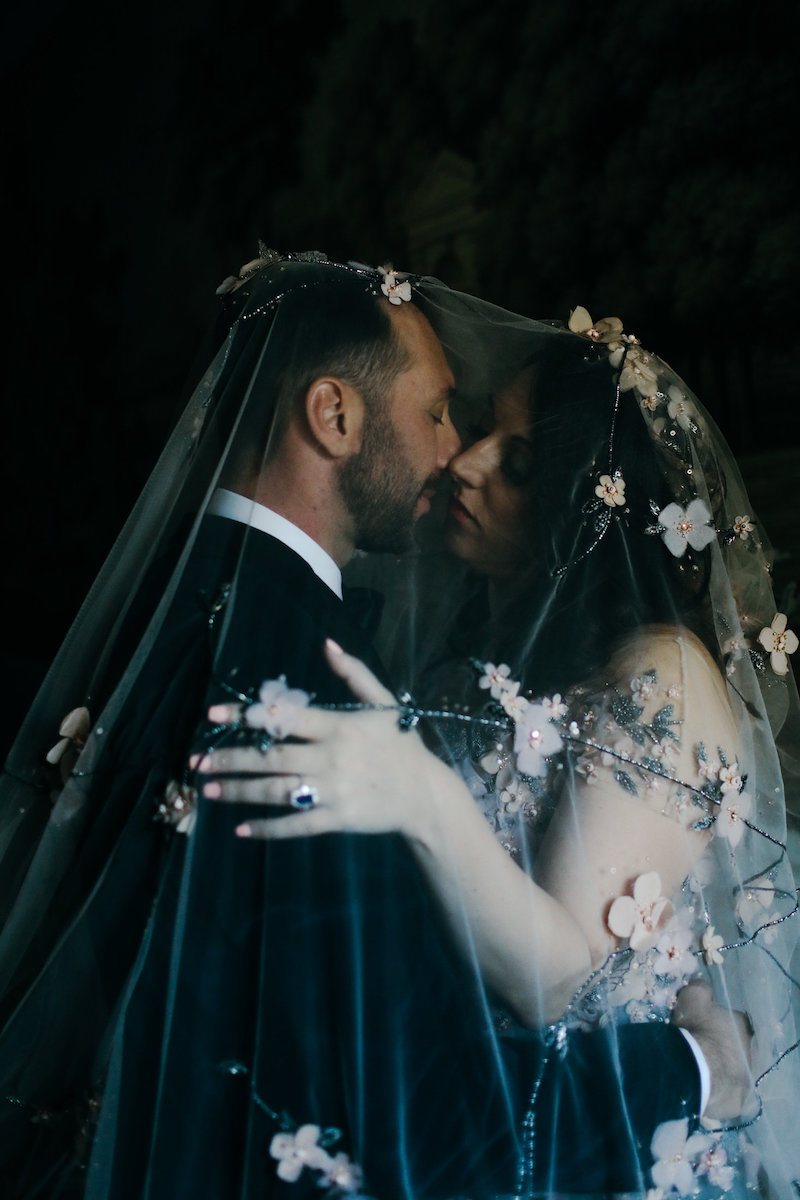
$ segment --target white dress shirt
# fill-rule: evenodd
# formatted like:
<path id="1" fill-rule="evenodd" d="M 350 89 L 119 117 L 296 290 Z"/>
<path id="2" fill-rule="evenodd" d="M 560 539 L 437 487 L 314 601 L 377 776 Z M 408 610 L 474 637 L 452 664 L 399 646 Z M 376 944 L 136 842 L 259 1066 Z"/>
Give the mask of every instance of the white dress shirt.
<path id="1" fill-rule="evenodd" d="M 257 502 L 225 488 L 217 488 L 213 494 L 206 510 L 207 514 L 221 516 L 258 529 L 278 539 L 301 557 L 338 598 L 342 599 L 342 578 L 340 569 L 330 555 L 306 533 L 286 518 Z"/>

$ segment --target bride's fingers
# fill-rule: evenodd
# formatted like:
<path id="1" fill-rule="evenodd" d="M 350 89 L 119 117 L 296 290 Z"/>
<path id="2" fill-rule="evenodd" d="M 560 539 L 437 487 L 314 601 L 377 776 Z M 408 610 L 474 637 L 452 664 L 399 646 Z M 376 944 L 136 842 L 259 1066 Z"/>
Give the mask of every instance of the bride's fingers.
<path id="1" fill-rule="evenodd" d="M 293 814 L 287 816 L 255 820 L 240 824 L 235 829 L 236 837 L 249 838 L 264 840 L 283 840 L 338 831 L 341 827 L 330 812 L 321 807 L 310 812 Z"/>
<path id="2" fill-rule="evenodd" d="M 329 638 L 325 641 L 325 655 L 331 667 L 348 685 L 357 698 L 369 703 L 384 705 L 396 705 L 395 697 L 380 682 L 366 665 L 359 659 L 345 652 L 336 642 Z"/>
<path id="3" fill-rule="evenodd" d="M 211 775 L 238 774 L 252 774 L 264 777 L 271 775 L 322 773 L 328 765 L 328 755 L 323 745 L 308 743 L 277 743 L 264 752 L 255 747 L 235 747 L 213 751 L 199 758 L 196 764 L 190 763 L 201 774 Z"/>
<path id="4" fill-rule="evenodd" d="M 215 724 L 221 725 L 234 724 L 240 720 L 243 708 L 242 704 L 226 704 L 220 703 L 212 706 L 208 709 L 207 714 L 208 720 Z"/>
<path id="5" fill-rule="evenodd" d="M 287 807 L 290 803 L 290 793 L 305 781 L 299 776 L 284 775 L 280 776 L 264 776 L 232 779 L 213 779 L 203 786 L 203 794 L 207 799 L 223 802 L 236 802 Z"/>

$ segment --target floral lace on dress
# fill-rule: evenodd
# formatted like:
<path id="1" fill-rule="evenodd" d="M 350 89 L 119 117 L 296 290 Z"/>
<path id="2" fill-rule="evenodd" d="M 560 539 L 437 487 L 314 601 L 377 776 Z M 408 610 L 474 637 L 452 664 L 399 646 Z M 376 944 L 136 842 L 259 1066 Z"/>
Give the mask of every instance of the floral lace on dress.
<path id="1" fill-rule="evenodd" d="M 654 817 L 679 833 L 686 846 L 688 870 L 674 888 L 662 880 L 655 847 L 651 869 L 618 873 L 609 889 L 604 921 L 616 944 L 577 993 L 560 1023 L 562 1042 L 569 1030 L 632 1022 L 668 1021 L 681 987 L 701 975 L 713 979 L 729 955 L 756 937 L 767 947 L 783 917 L 771 875 L 781 856 L 770 853 L 763 874 L 746 878 L 734 889 L 733 926 L 719 933 L 708 894 L 721 865 L 735 878 L 736 853 L 761 832 L 748 822 L 753 806 L 736 741 L 736 728 L 723 679 L 697 639 L 687 631 L 659 629 L 632 638 L 611 661 L 605 685 L 575 687 L 568 695 L 537 702 L 522 696 L 506 665 L 484 664 L 481 684 L 514 726 L 464 771 L 466 781 L 502 846 L 528 870 L 561 802 L 592 806 L 593 797 L 629 819 L 632 843 L 645 809 L 651 837 Z M 686 1119 L 660 1125 L 652 1144 L 654 1195 L 725 1195 L 736 1184 L 753 1179 L 756 1150 L 742 1125 L 724 1129 L 712 1120 L 693 1133 Z M 546 749 L 539 761 L 518 751 L 532 743 Z"/>

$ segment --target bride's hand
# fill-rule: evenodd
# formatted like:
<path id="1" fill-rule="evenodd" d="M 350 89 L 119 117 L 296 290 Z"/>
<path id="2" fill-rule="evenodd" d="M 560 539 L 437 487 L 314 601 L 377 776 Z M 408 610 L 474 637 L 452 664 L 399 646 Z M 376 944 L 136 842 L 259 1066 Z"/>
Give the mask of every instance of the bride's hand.
<path id="1" fill-rule="evenodd" d="M 346 712 L 307 707 L 293 713 L 292 736 L 298 742 L 277 742 L 264 752 L 255 747 L 222 748 L 192 762 L 199 773 L 215 776 L 202 789 L 207 798 L 223 802 L 243 802 L 276 808 L 276 816 L 251 820 L 235 828 L 238 836 L 276 840 L 339 831 L 370 833 L 400 832 L 411 838 L 424 835 L 443 765 L 425 748 L 417 733 L 399 730 L 397 701 L 364 664 L 329 641 L 325 651 L 330 666 L 349 686 L 357 700 L 384 707 L 380 709 Z M 219 724 L 238 721 L 241 711 L 239 705 L 218 705 L 209 711 L 209 718 Z M 291 794 L 301 787 L 310 788 L 311 806 L 293 812 Z"/>

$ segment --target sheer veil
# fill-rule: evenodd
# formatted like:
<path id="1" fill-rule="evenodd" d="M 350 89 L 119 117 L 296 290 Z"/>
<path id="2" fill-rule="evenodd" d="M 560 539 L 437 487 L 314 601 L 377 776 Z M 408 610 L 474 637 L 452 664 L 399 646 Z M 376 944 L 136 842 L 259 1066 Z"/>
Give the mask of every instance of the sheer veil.
<path id="1" fill-rule="evenodd" d="M 753 1027 L 752 1075 L 759 1111 L 738 1121 L 660 1126 L 638 1188 L 791 1197 L 800 1166 L 795 1126 L 800 1086 L 796 888 L 786 848 L 786 804 L 797 810 L 800 708 L 790 655 L 797 643 L 773 601 L 769 544 L 723 436 L 685 383 L 611 319 L 533 320 L 450 289 L 442 281 L 304 254 L 281 255 L 265 250 L 220 292 L 224 315 L 216 349 L 39 690 L 4 766 L 0 796 L 0 1175 L 12 1197 L 305 1196 L 362 1192 L 382 1200 L 567 1192 L 541 1175 L 527 1130 L 547 1128 L 548 1065 L 588 1030 L 603 1030 L 614 1062 L 622 1026 L 667 1022 L 681 985 L 705 977 L 719 1002 L 746 1013 Z M 345 707 L 352 698 L 323 668 L 319 643 L 327 630 L 380 671 L 430 745 L 462 776 L 506 852 L 533 876 L 557 812 L 576 815 L 596 778 L 623 793 L 633 825 L 642 809 L 705 843 L 674 895 L 619 880 L 627 905 L 608 915 L 617 945 L 548 1030 L 525 1030 L 484 982 L 480 964 L 456 946 L 400 838 L 353 838 L 281 851 L 236 843 L 231 814 L 200 799 L 188 756 L 225 736 L 204 720 L 210 702 L 233 697 L 254 702 L 265 679 L 304 689 L 315 702 Z M 354 309 L 353 345 L 371 337 L 379 306 L 412 300 L 431 321 L 456 377 L 452 417 L 467 444 L 494 394 L 523 368 L 532 370 L 533 453 L 523 478 L 529 558 L 514 581 L 493 590 L 443 543 L 447 490 L 435 499 L 409 553 L 357 554 L 344 571 L 346 621 L 325 609 L 326 630 L 305 613 L 307 583 L 263 563 L 259 528 L 219 517 L 219 491 L 270 460 L 290 403 L 290 382 L 305 379 L 317 353 L 311 331 L 325 305 Z M 653 920 L 652 937 L 640 939 L 633 909 Z M 706 719 L 719 701 L 725 721 Z"/>

